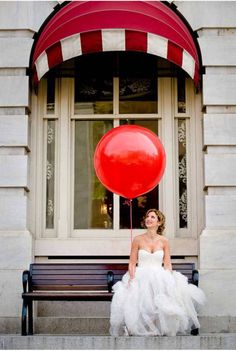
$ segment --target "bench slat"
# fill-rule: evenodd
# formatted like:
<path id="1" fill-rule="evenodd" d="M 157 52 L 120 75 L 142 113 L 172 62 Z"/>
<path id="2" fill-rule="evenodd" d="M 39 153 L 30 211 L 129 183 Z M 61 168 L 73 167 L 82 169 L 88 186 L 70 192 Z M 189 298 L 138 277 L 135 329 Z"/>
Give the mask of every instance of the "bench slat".
<path id="1" fill-rule="evenodd" d="M 101 279 L 106 280 L 106 274 L 107 272 L 103 273 L 105 274 L 97 274 L 99 275 L 91 274 L 74 274 L 76 275 L 70 274 L 66 275 L 62 274 L 61 275 L 57 274 L 58 275 L 52 274 L 54 275 L 48 274 L 47 275 L 41 274 L 33 275 L 33 281 L 36 280 L 66 280 L 64 281 L 71 280 L 82 280 L 86 279 L 93 280 L 97 280 Z"/>
<path id="2" fill-rule="evenodd" d="M 107 284 L 91 285 L 75 285 L 77 284 L 72 285 L 58 284 L 54 284 L 50 283 L 52 284 L 46 284 L 40 285 L 40 284 L 31 286 L 34 292 L 34 290 L 39 291 L 66 291 L 73 290 L 84 291 L 88 290 L 93 291 L 103 291 L 107 292 Z"/>
<path id="3" fill-rule="evenodd" d="M 48 275 L 52 274 L 57 275 L 61 275 L 61 274 L 65 275 L 70 274 L 68 275 L 84 274 L 88 275 L 93 274 L 97 273 L 95 274 L 106 274 L 108 270 L 106 269 L 103 270 L 99 269 L 95 271 L 93 270 L 78 269 L 74 270 L 66 269 L 68 270 L 58 270 L 50 269 L 52 270 L 47 269 L 49 270 L 33 270 L 32 272 L 34 276 L 39 274 L 39 275 L 43 274 L 44 275 Z M 112 271 L 118 274 L 122 274 L 126 272 L 128 270 L 126 269 L 118 270 L 116 269 Z"/>
<path id="4" fill-rule="evenodd" d="M 47 279 L 43 278 L 45 279 L 34 279 L 32 282 L 33 285 L 38 284 L 42 285 L 45 284 L 51 284 L 49 283 L 53 282 L 53 284 L 57 284 L 64 285 L 62 284 L 69 285 L 100 285 L 107 284 L 107 280 L 105 279 L 95 279 L 97 280 L 91 279 L 63 279 Z"/>
<path id="5" fill-rule="evenodd" d="M 32 293 L 28 293 L 21 296 L 26 300 L 31 301 L 35 300 L 36 301 L 111 301 L 113 294 L 113 293 L 104 292 L 98 293 L 100 292 L 92 293 L 84 293 L 80 292 L 74 293 L 68 293 L 68 292 L 64 294 L 60 293 L 60 294 L 48 292 L 36 292 Z"/>
<path id="6" fill-rule="evenodd" d="M 84 269 L 91 269 L 96 271 L 98 269 L 108 270 L 113 269 L 115 265 L 116 269 L 124 269 L 129 266 L 128 265 L 127 263 L 123 264 L 112 264 L 113 263 L 107 264 L 95 264 L 97 263 L 85 264 L 80 263 L 74 264 L 69 263 L 67 264 L 62 264 L 58 263 L 53 264 L 41 263 L 33 263 L 35 264 L 31 264 L 31 266 L 32 270 L 37 269 L 51 269 L 60 270 L 67 269 L 65 270 Z"/>

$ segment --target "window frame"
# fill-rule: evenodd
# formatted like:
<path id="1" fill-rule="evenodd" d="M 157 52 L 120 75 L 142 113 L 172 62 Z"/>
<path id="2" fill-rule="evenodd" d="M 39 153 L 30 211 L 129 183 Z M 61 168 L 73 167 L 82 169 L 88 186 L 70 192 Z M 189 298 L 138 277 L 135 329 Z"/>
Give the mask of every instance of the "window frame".
<path id="1" fill-rule="evenodd" d="M 74 160 L 74 128 L 75 120 L 114 119 L 114 127 L 119 125 L 119 120 L 125 117 L 118 114 L 118 103 L 119 89 L 118 78 L 114 76 L 113 114 L 99 115 L 77 115 L 73 113 L 74 95 L 74 78 L 56 78 L 55 107 L 54 115 L 46 113 L 46 79 L 42 79 L 39 86 L 39 94 L 34 104 L 38 105 L 37 112 L 36 140 L 34 144 L 36 149 L 37 159 L 36 168 L 43 171 L 37 173 L 35 197 L 36 229 L 36 238 L 47 239 L 53 238 L 70 239 L 83 239 L 87 240 L 96 239 L 118 238 L 126 240 L 130 235 L 130 230 L 119 229 L 119 196 L 114 193 L 114 229 L 73 229 L 73 192 L 74 176 L 73 172 Z M 158 114 L 128 114 L 128 119 L 157 119 L 159 134 L 167 153 L 167 165 L 164 177 L 159 186 L 159 207 L 167 216 L 166 231 L 166 236 L 171 239 L 186 238 L 196 238 L 203 224 L 203 210 L 201 206 L 202 188 L 201 189 L 203 171 L 201 154 L 197 149 L 197 145 L 202 142 L 201 123 L 197 119 L 201 113 L 201 96 L 195 96 L 193 83 L 190 79 L 186 79 L 186 102 L 187 106 L 186 113 L 177 113 L 177 78 L 167 78 L 159 77 L 158 82 Z M 176 140 L 175 122 L 180 118 L 185 118 L 188 126 L 188 164 L 187 168 L 188 176 L 188 190 L 189 226 L 187 230 L 178 228 L 177 183 L 176 144 L 168 142 L 167 136 L 172 134 L 172 140 Z M 56 170 L 55 203 L 56 201 L 55 226 L 53 230 L 45 229 L 45 191 L 42 197 L 42 191 L 45 187 L 45 145 L 45 136 L 43 132 L 43 122 L 48 119 L 55 119 L 57 124 Z M 135 229 L 135 235 L 143 233 L 143 229 Z M 67 158 L 62 162 L 63 155 Z M 196 217 L 200 213 L 199 219 Z M 196 160 L 195 164 L 192 159 Z"/>

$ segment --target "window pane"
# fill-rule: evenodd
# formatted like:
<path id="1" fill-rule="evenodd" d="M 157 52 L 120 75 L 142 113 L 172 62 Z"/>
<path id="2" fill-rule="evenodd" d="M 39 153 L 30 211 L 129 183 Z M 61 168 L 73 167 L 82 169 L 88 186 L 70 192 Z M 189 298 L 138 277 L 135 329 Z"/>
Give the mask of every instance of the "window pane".
<path id="1" fill-rule="evenodd" d="M 188 224 L 188 218 L 187 214 L 188 210 L 187 205 L 187 165 L 186 142 L 186 121 L 185 119 L 182 119 L 178 120 L 178 158 L 179 180 L 179 227 L 182 228 L 187 228 Z"/>
<path id="2" fill-rule="evenodd" d="M 51 76 L 49 76 L 47 80 L 47 114 L 54 114 L 55 110 L 55 77 Z"/>
<path id="3" fill-rule="evenodd" d="M 75 104 L 74 109 L 75 114 L 108 114 L 113 113 L 113 83 L 112 78 L 108 78 L 98 77 L 95 78 L 91 77 L 80 77 L 75 80 Z"/>
<path id="4" fill-rule="evenodd" d="M 177 82 L 177 86 L 178 104 L 178 113 L 185 113 L 186 111 L 186 95 L 185 80 L 185 76 L 182 75 L 178 77 Z"/>
<path id="5" fill-rule="evenodd" d="M 148 209 L 153 208 L 159 209 L 159 190 L 157 185 L 151 192 L 142 195 L 132 200 L 132 210 L 133 208 L 132 215 L 133 213 L 132 220 L 132 224 L 133 228 L 142 228 L 141 223 L 145 214 Z M 121 196 L 120 199 L 120 229 L 125 229 L 130 228 L 130 212 L 129 201 Z M 121 120 L 121 125 L 126 124 L 130 124 L 139 125 L 149 129 L 158 135 L 158 120 L 131 120 L 127 119 L 125 120 Z M 145 166 L 144 169 L 145 172 Z"/>
<path id="6" fill-rule="evenodd" d="M 113 228 L 113 194 L 104 187 L 97 178 L 94 170 L 93 161 L 94 152 L 97 144 L 104 134 L 113 127 L 113 121 L 109 120 L 105 121 L 75 121 L 75 146 L 74 193 L 74 229 L 107 228 Z"/>
<path id="7" fill-rule="evenodd" d="M 56 121 L 54 120 L 48 120 L 47 125 L 47 152 L 46 150 L 47 155 L 46 176 L 46 229 L 50 229 L 54 228 L 54 219 L 55 197 L 55 143 L 55 125 Z"/>
<path id="8" fill-rule="evenodd" d="M 120 77 L 119 96 L 119 113 L 128 113 L 126 114 L 137 113 L 139 114 L 144 113 L 157 113 L 157 78 L 124 78 Z"/>

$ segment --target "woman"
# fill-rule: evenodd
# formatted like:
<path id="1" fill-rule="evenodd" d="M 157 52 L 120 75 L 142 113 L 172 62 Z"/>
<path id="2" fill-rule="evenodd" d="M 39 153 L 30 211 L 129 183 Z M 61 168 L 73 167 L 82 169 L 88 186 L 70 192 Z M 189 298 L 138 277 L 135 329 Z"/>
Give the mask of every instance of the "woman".
<path id="1" fill-rule="evenodd" d="M 114 294 L 113 299 L 111 304 L 110 333 L 115 336 L 122 335 L 164 335 L 173 336 L 179 333 L 184 333 L 189 332 L 193 328 L 199 328 L 199 324 L 197 316 L 197 307 L 205 303 L 205 296 L 203 292 L 194 285 L 188 283 L 187 278 L 180 273 L 172 270 L 168 239 L 162 236 L 165 226 L 165 217 L 159 210 L 151 209 L 147 211 L 144 219 L 144 223 L 147 229 L 145 233 L 135 237 L 132 244 L 129 265 L 129 271 L 123 276 L 122 281 L 118 282 L 113 286 Z"/>

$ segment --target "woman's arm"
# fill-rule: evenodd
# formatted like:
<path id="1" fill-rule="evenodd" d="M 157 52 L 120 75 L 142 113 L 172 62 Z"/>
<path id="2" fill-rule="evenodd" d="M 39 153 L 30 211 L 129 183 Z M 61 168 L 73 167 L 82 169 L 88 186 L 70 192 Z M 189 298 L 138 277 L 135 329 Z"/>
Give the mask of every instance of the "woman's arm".
<path id="1" fill-rule="evenodd" d="M 164 268 L 169 270 L 172 271 L 172 267 L 170 253 L 169 243 L 167 239 L 166 238 L 164 245 L 164 256 L 163 260 L 164 264 Z"/>
<path id="2" fill-rule="evenodd" d="M 135 237 L 132 244 L 130 256 L 129 263 L 129 269 L 130 279 L 133 279 L 135 275 L 136 265 L 138 256 L 139 242 L 138 238 L 136 237 Z"/>

